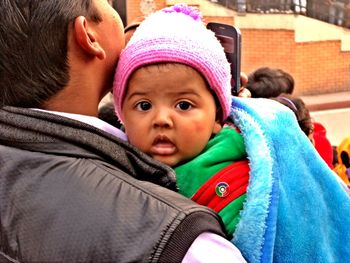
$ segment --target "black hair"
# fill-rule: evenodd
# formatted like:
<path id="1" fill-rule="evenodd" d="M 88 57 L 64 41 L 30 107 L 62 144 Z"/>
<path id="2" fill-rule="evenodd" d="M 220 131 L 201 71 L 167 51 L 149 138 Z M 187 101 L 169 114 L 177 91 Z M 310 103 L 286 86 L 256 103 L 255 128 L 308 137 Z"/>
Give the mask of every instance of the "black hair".
<path id="1" fill-rule="evenodd" d="M 0 0 L 0 7 L 1 12 L 0 19 L 0 106 L 7 105 L 23 107 L 32 107 L 37 108 L 41 106 L 49 99 L 63 89 L 67 84 L 69 80 L 69 65 L 67 57 L 67 38 L 69 27 L 77 16 L 82 15 L 95 22 L 101 21 L 101 17 L 97 10 L 93 5 L 91 0 Z"/>
<path id="2" fill-rule="evenodd" d="M 347 152 L 346 151 L 342 151 L 340 154 L 340 159 L 341 157 L 342 162 L 346 168 L 349 168 L 350 166 L 350 158 Z"/>
<path id="3" fill-rule="evenodd" d="M 283 93 L 292 94 L 294 89 L 294 78 L 287 72 L 280 69 L 275 69 L 267 67 L 262 67 L 249 74 L 247 83 L 245 87 L 250 91 L 253 98 L 267 98 L 276 97 Z"/>
<path id="4" fill-rule="evenodd" d="M 309 111 L 306 106 L 304 102 L 301 98 L 293 96 L 289 94 L 281 94 L 281 95 L 275 98 L 271 98 L 277 101 L 286 106 L 292 110 L 296 116 L 299 125 L 302 130 L 307 136 L 314 132 L 314 127 L 312 119 Z"/>
<path id="5" fill-rule="evenodd" d="M 106 103 L 99 108 L 98 117 L 100 119 L 108 123 L 117 128 L 122 129 L 122 125 L 117 116 L 116 115 L 113 102 L 111 101 L 110 101 Z"/>

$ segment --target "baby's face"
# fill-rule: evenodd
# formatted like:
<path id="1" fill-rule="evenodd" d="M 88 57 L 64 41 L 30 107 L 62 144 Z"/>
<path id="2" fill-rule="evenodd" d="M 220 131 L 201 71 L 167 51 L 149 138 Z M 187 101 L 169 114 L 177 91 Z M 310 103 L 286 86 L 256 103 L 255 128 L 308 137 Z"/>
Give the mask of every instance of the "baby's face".
<path id="1" fill-rule="evenodd" d="M 155 159 L 168 165 L 173 166 L 190 159 L 199 154 L 204 148 L 212 135 L 217 133 L 221 129 L 221 125 L 216 120 L 216 107 L 214 98 L 208 88 L 202 76 L 195 70 L 187 66 L 180 64 L 162 64 L 160 65 L 152 65 L 141 68 L 134 72 L 129 81 L 128 89 L 123 102 L 122 113 L 126 133 L 130 143 L 134 145 Z"/>

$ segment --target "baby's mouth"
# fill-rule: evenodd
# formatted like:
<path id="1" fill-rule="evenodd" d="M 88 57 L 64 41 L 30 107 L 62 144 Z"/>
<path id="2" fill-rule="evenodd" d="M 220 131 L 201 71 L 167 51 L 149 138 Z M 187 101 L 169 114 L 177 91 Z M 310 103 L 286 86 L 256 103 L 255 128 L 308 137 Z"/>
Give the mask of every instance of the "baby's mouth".
<path id="1" fill-rule="evenodd" d="M 176 149 L 175 145 L 172 143 L 170 139 L 163 135 L 160 135 L 156 137 L 152 145 L 151 151 L 152 155 L 170 155 L 174 153 Z"/>

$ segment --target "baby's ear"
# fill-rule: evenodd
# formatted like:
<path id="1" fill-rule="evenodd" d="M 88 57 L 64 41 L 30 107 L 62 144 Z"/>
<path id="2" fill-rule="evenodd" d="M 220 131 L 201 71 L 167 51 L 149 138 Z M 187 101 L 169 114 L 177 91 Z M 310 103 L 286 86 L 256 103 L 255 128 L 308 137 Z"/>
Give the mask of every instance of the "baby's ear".
<path id="1" fill-rule="evenodd" d="M 212 133 L 214 134 L 218 134 L 222 128 L 222 126 L 219 120 L 216 120 L 216 122 L 214 124 Z"/>

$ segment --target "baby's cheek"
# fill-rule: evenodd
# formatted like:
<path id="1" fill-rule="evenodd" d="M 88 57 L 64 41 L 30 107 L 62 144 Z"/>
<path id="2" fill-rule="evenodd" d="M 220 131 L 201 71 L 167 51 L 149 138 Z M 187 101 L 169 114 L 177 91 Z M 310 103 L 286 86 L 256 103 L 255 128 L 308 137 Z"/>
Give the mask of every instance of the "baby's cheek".
<path id="1" fill-rule="evenodd" d="M 209 125 L 207 125 L 192 123 L 192 124 L 185 126 L 182 133 L 184 137 L 185 142 L 194 147 L 199 148 L 203 148 L 207 144 L 209 139 L 211 136 L 211 132 L 208 126 Z"/>
<path id="2" fill-rule="evenodd" d="M 211 133 L 211 128 L 209 127 L 209 123 L 197 123 L 193 124 L 193 127 L 194 133 L 199 134 L 206 134 Z"/>
<path id="3" fill-rule="evenodd" d="M 128 139 L 131 144 L 142 150 L 144 150 L 143 143 L 144 139 L 143 141 L 140 137 L 142 137 L 137 133 L 133 131 L 134 132 L 131 132 L 127 133 Z"/>

